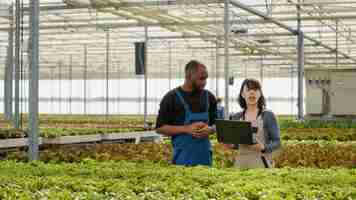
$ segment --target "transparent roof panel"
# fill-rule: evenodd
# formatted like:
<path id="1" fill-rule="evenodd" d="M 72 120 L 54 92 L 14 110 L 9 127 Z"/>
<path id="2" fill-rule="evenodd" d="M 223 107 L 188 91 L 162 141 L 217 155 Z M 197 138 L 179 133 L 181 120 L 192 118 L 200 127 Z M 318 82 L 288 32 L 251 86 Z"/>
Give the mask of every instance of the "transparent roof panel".
<path id="1" fill-rule="evenodd" d="M 40 69 L 42 74 L 47 74 L 52 70 L 58 70 L 58 66 L 71 65 L 80 74 L 86 65 L 94 76 L 100 76 L 106 66 L 110 68 L 120 67 L 120 71 L 130 74 L 134 68 L 134 43 L 147 41 L 149 73 L 153 75 L 168 72 L 166 66 L 169 64 L 175 67 L 177 71 L 181 70 L 181 64 L 192 58 L 208 61 L 211 65 L 219 64 L 219 70 L 223 71 L 224 43 L 224 1 L 219 0 L 78 0 L 40 0 Z M 244 71 L 243 67 L 246 63 L 257 71 L 261 64 L 261 58 L 267 70 L 284 73 L 284 68 L 288 69 L 297 65 L 297 38 L 298 18 L 304 35 L 305 67 L 344 68 L 354 68 L 356 61 L 356 13 L 356 0 L 331 1 L 327 0 L 306 0 L 302 1 L 294 0 L 232 0 L 229 9 L 229 39 L 229 58 L 234 73 L 240 73 Z M 11 11 L 11 4 L 15 1 L 5 0 L 0 0 L 0 52 L 2 63 L 6 60 L 7 53 L 6 49 L 9 45 L 9 30 L 14 29 L 15 15 Z M 21 48 L 24 55 L 28 54 L 29 6 L 29 0 L 24 0 L 23 17 L 21 24 L 22 40 Z M 266 17 L 257 16 L 256 12 Z M 293 32 L 284 28 L 289 27 Z"/>

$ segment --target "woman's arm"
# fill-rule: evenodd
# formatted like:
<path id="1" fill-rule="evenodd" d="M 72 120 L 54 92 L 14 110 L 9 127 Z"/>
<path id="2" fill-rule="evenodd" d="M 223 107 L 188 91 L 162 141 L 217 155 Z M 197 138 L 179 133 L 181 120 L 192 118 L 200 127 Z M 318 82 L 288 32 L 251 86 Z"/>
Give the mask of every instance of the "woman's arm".
<path id="1" fill-rule="evenodd" d="M 265 111 L 264 114 L 263 118 L 268 137 L 266 143 L 264 152 L 266 153 L 270 153 L 281 146 L 280 135 L 280 130 L 275 116 L 273 112 L 267 111 Z"/>

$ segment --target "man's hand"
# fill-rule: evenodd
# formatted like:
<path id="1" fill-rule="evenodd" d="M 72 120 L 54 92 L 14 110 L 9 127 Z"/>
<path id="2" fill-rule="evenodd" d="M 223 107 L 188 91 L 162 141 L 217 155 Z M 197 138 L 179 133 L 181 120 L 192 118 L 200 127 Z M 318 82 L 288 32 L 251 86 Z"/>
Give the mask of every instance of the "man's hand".
<path id="1" fill-rule="evenodd" d="M 196 122 L 189 125 L 190 132 L 193 137 L 198 138 L 204 138 L 208 137 L 209 134 L 213 132 L 212 131 L 206 123 L 202 122 Z"/>

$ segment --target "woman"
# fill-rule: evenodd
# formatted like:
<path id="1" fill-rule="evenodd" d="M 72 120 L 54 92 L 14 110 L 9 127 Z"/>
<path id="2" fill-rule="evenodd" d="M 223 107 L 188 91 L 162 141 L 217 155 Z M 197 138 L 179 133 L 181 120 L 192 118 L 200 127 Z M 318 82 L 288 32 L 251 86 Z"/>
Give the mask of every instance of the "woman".
<path id="1" fill-rule="evenodd" d="M 260 83 L 254 79 L 246 79 L 242 84 L 238 99 L 239 104 L 243 111 L 235 114 L 229 118 L 233 120 L 243 120 L 251 122 L 254 132 L 254 139 L 256 143 L 252 145 L 240 144 L 238 148 L 239 150 L 239 154 L 235 162 L 235 166 L 243 168 L 269 168 L 273 167 L 272 152 L 281 146 L 279 129 L 276 118 L 273 112 L 264 109 L 266 106 Z"/>

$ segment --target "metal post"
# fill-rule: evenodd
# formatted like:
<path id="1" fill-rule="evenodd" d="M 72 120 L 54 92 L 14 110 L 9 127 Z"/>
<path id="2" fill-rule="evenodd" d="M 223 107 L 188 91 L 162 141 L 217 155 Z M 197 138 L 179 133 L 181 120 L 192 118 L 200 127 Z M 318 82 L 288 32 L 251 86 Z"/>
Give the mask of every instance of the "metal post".
<path id="1" fill-rule="evenodd" d="M 209 76 L 214 75 L 214 77 L 216 73 L 215 69 L 216 69 L 214 65 L 215 65 L 215 55 L 214 48 L 212 45 L 210 53 L 210 67 Z M 210 80 L 210 86 L 212 89 L 216 86 L 214 86 L 215 83 L 213 77 L 211 77 Z"/>
<path id="2" fill-rule="evenodd" d="M 171 47 L 171 43 L 169 40 L 168 45 L 169 43 L 169 75 L 168 73 L 169 79 L 169 90 L 171 90 L 171 86 L 172 72 L 172 56 Z"/>
<path id="3" fill-rule="evenodd" d="M 216 53 L 215 57 L 216 61 L 215 59 L 216 62 L 215 67 L 216 84 L 215 87 L 216 85 L 216 97 L 219 97 L 219 51 L 218 40 L 217 38 L 215 49 L 215 55 Z"/>
<path id="4" fill-rule="evenodd" d="M 38 96 L 39 62 L 39 0 L 31 0 L 30 3 L 30 43 L 29 47 L 30 51 L 30 68 L 31 72 L 30 74 L 29 107 L 29 113 L 30 117 L 29 124 L 30 131 L 29 138 L 29 160 L 38 160 L 39 156 L 38 147 Z"/>
<path id="5" fill-rule="evenodd" d="M 351 38 L 352 37 L 352 33 L 353 33 L 351 26 L 348 30 L 348 37 Z M 349 44 L 348 47 L 348 54 L 351 54 L 351 48 Z"/>
<path id="6" fill-rule="evenodd" d="M 62 106 L 62 97 L 61 93 L 62 87 L 62 62 L 59 62 L 58 67 L 59 72 L 58 74 L 59 78 L 58 76 L 59 86 L 59 95 L 58 93 L 59 99 L 58 97 L 59 101 L 59 109 L 58 113 L 60 114 L 62 110 L 61 108 Z"/>
<path id="7" fill-rule="evenodd" d="M 336 20 L 336 26 L 335 41 L 336 42 L 335 55 L 336 59 L 335 60 L 336 68 L 338 68 L 339 60 L 338 44 L 338 28 L 339 22 L 340 21 Z"/>
<path id="8" fill-rule="evenodd" d="M 12 118 L 12 71 L 13 73 L 12 67 L 13 67 L 10 60 L 12 60 L 12 54 L 11 56 L 12 47 L 9 45 L 7 48 L 7 53 L 5 70 L 4 79 L 4 113 L 7 120 L 11 120 Z"/>
<path id="9" fill-rule="evenodd" d="M 84 86 L 83 103 L 84 104 L 83 107 L 84 113 L 86 116 L 87 112 L 87 106 L 86 108 L 87 100 L 87 93 L 86 95 L 87 89 L 87 45 L 84 45 Z"/>
<path id="10" fill-rule="evenodd" d="M 50 85 L 52 86 L 51 93 L 50 102 L 51 112 L 53 108 L 53 113 L 55 112 L 54 109 L 55 108 L 54 103 L 54 90 L 55 92 L 54 87 L 55 89 L 54 85 L 55 87 L 54 80 L 54 67 L 52 67 L 50 71 Z"/>
<path id="11" fill-rule="evenodd" d="M 20 29 L 21 15 L 21 11 L 20 0 L 16 0 L 15 3 L 16 10 L 15 11 L 16 18 L 15 19 L 16 26 L 15 29 L 16 29 L 15 36 L 15 97 L 14 102 L 15 100 L 14 115 L 14 127 L 19 129 L 20 125 L 19 108 L 19 95 L 20 89 L 19 91 L 20 83 Z"/>
<path id="12" fill-rule="evenodd" d="M 109 58 L 110 60 L 109 55 L 109 51 L 110 45 L 109 47 L 110 33 L 108 28 L 106 31 L 106 111 L 105 115 L 106 113 L 106 118 L 108 118 L 109 112 Z"/>
<path id="13" fill-rule="evenodd" d="M 4 87 L 4 110 L 5 116 L 8 120 L 12 120 L 13 110 L 13 105 L 12 101 L 13 91 L 12 92 L 13 84 L 13 66 L 14 68 L 13 61 L 13 23 L 14 22 L 10 21 L 10 28 L 8 34 L 8 38 L 9 38 L 8 42 L 6 66 L 5 68 Z M 12 5 L 11 8 L 11 17 L 13 13 Z"/>
<path id="14" fill-rule="evenodd" d="M 301 29 L 300 9 L 300 5 L 298 3 L 297 8 L 297 15 L 298 19 L 297 23 L 298 33 L 298 78 L 298 118 L 299 120 L 303 120 L 304 118 L 304 96 L 303 87 L 304 65 L 304 35 Z M 300 2 L 299 0 L 297 1 Z"/>
<path id="15" fill-rule="evenodd" d="M 262 85 L 263 83 L 263 56 L 265 55 L 261 54 L 261 56 L 260 60 L 261 58 L 260 63 L 260 81 Z"/>
<path id="16" fill-rule="evenodd" d="M 69 92 L 69 113 L 72 114 L 72 108 L 71 110 L 72 106 L 72 63 L 73 65 L 72 55 L 70 55 L 69 73 L 69 82 L 70 80 L 69 85 L 70 83 Z"/>
<path id="17" fill-rule="evenodd" d="M 303 87 L 304 66 L 304 40 L 303 33 L 301 30 L 298 35 L 298 118 L 299 120 L 303 120 L 304 116 L 303 103 L 304 98 Z"/>
<path id="18" fill-rule="evenodd" d="M 148 123 L 147 116 L 147 77 L 148 72 L 147 65 L 148 67 L 148 62 L 147 58 L 148 58 L 147 54 L 148 38 L 148 28 L 149 27 L 145 26 L 145 48 L 144 53 L 145 51 L 144 58 L 144 126 L 147 126 L 147 121 Z"/>
<path id="19" fill-rule="evenodd" d="M 120 64 L 121 63 L 117 62 L 117 74 L 118 72 L 117 77 L 117 89 L 118 87 L 117 92 L 117 114 L 120 114 L 120 76 L 121 78 L 120 73 Z"/>
<path id="20" fill-rule="evenodd" d="M 224 37 L 225 63 L 225 70 L 224 68 L 225 74 L 225 118 L 228 118 L 229 112 L 229 84 L 228 80 L 229 72 L 229 34 L 230 30 L 229 25 L 229 0 L 225 0 L 224 5 L 224 32 L 225 30 Z"/>

